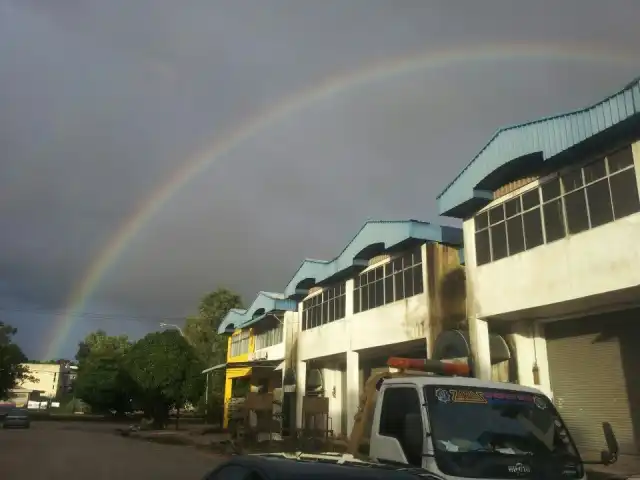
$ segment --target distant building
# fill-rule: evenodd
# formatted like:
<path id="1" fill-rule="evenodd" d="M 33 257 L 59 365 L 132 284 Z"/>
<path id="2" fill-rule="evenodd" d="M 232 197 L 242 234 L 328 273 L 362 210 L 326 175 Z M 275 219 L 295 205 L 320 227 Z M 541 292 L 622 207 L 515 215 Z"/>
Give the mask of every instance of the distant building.
<path id="1" fill-rule="evenodd" d="M 28 380 L 23 382 L 16 391 L 29 392 L 35 392 L 39 393 L 41 397 L 54 398 L 59 394 L 64 392 L 64 387 L 70 382 L 67 378 L 68 368 L 66 365 L 57 364 L 47 364 L 27 363 L 23 364 L 29 371 L 29 375 L 35 378 L 35 381 Z"/>

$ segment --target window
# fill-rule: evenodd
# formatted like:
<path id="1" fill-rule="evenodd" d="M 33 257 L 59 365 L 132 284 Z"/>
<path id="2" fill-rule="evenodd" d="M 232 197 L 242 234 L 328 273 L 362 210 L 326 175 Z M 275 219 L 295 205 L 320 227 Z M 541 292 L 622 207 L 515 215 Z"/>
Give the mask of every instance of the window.
<path id="1" fill-rule="evenodd" d="M 409 463 L 413 465 L 420 466 L 422 461 L 422 451 L 414 445 L 408 445 L 405 430 L 407 416 L 411 416 L 412 420 L 419 421 L 422 425 L 421 412 L 421 404 L 417 390 L 410 387 L 391 387 L 384 390 L 379 425 L 379 434 L 385 436 L 397 439 L 403 449 Z"/>
<path id="2" fill-rule="evenodd" d="M 362 312 L 423 293 L 424 289 L 422 271 L 422 264 L 421 247 L 417 247 L 412 250 L 399 255 L 388 262 L 358 275 L 354 280 L 354 313 Z"/>
<path id="3" fill-rule="evenodd" d="M 239 333 L 232 336 L 231 345 L 231 357 L 247 354 L 249 349 L 249 340 L 250 334 L 249 330 L 244 330 Z"/>
<path id="4" fill-rule="evenodd" d="M 563 238 L 569 234 L 576 234 L 611 222 L 640 211 L 640 200 L 631 147 L 626 147 L 578 169 L 569 171 L 501 204 L 479 213 L 474 218 L 475 230 L 476 262 L 478 266 L 510 256 Z"/>
<path id="5" fill-rule="evenodd" d="M 310 329 L 344 318 L 346 309 L 345 302 L 346 293 L 345 282 L 325 288 L 322 292 L 308 299 L 303 302 L 303 309 L 302 330 Z"/>
<path id="6" fill-rule="evenodd" d="M 255 349 L 257 350 L 279 344 L 283 341 L 283 323 L 277 317 L 273 316 L 271 318 L 277 319 L 277 325 L 271 327 L 266 329 L 255 335 Z"/>

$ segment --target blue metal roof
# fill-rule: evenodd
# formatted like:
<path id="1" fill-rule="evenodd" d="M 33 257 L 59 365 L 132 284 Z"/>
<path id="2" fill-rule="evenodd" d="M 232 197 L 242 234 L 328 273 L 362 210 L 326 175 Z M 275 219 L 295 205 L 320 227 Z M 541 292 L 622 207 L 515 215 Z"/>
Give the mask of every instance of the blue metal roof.
<path id="1" fill-rule="evenodd" d="M 248 310 L 242 309 L 232 308 L 225 316 L 219 326 L 218 331 L 219 334 L 223 334 L 227 329 L 231 329 L 238 328 L 244 321 L 245 315 Z"/>
<path id="2" fill-rule="evenodd" d="M 255 324 L 269 313 L 276 311 L 293 311 L 297 309 L 297 303 L 292 300 L 286 299 L 284 294 L 261 291 L 248 309 L 244 310 L 238 309 L 232 309 L 225 317 L 219 326 L 218 333 L 222 334 L 229 329 L 232 324 L 234 328 L 243 328 Z"/>
<path id="3" fill-rule="evenodd" d="M 632 81 L 621 91 L 589 107 L 577 111 L 518 125 L 500 129 L 477 155 L 443 191 L 438 197 L 439 214 L 453 217 L 464 218 L 474 213 L 488 203 L 492 198 L 493 188 L 489 189 L 490 177 L 501 169 L 508 175 L 507 166 L 511 164 L 511 169 L 527 169 L 527 164 L 544 162 L 597 135 L 609 131 L 614 132 L 614 127 L 626 127 L 640 119 L 640 77 Z"/>
<path id="4" fill-rule="evenodd" d="M 369 259 L 386 251 L 402 243 L 412 239 L 456 245 L 462 245 L 462 230 L 454 227 L 440 226 L 429 223 L 412 220 L 400 221 L 368 221 L 344 248 L 340 254 L 330 261 L 308 259 L 303 262 L 290 281 L 285 289 L 285 298 L 291 298 L 307 294 L 310 288 L 341 273 L 352 269 L 365 268 L 368 264 Z"/>

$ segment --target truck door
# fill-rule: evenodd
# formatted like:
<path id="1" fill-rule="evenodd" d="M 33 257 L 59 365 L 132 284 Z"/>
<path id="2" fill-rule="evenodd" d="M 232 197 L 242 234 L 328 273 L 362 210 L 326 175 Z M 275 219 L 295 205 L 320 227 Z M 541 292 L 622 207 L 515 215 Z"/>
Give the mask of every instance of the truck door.
<path id="1" fill-rule="evenodd" d="M 421 406 L 424 402 L 420 391 L 413 385 L 392 385 L 382 389 L 376 408 L 370 443 L 370 456 L 378 460 L 405 463 L 418 467 L 422 466 L 423 449 L 426 437 L 425 432 L 425 420 Z"/>

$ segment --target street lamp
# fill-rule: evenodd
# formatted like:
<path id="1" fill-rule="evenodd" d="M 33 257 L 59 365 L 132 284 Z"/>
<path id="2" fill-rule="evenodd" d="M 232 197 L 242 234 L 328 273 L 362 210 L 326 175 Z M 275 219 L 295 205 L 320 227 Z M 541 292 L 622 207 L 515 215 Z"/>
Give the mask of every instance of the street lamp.
<path id="1" fill-rule="evenodd" d="M 160 327 L 163 328 L 173 328 L 178 330 L 182 337 L 183 337 L 187 340 L 188 340 L 183 331 L 179 326 L 174 324 L 160 323 Z"/>

